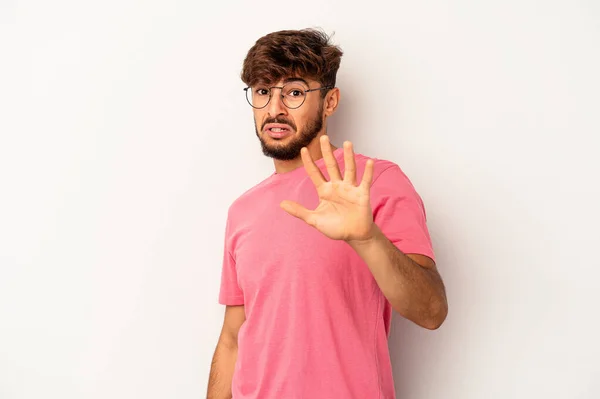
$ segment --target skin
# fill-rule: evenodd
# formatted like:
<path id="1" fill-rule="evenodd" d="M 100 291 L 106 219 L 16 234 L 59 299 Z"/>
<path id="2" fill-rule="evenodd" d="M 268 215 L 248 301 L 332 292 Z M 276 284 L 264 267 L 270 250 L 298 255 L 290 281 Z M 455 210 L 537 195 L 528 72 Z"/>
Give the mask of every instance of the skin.
<path id="1" fill-rule="evenodd" d="M 340 92 L 338 88 L 328 90 L 326 97 L 322 98 L 321 91 L 306 92 L 306 99 L 302 106 L 296 109 L 290 109 L 285 106 L 281 98 L 279 89 L 272 89 L 273 95 L 267 106 L 260 109 L 253 109 L 256 133 L 263 147 L 263 152 L 273 152 L 277 149 L 295 147 L 293 159 L 281 158 L 272 155 L 276 173 L 286 173 L 304 165 L 300 156 L 301 147 L 295 145 L 299 142 L 303 142 L 307 135 L 312 139 L 305 145 L 314 160 L 323 157 L 318 139 L 326 133 L 326 119 L 335 113 L 340 99 Z M 281 139 L 276 139 L 269 136 L 262 128 L 264 124 L 273 120 L 284 121 L 289 121 L 291 126 L 297 128 L 293 134 Z M 322 87 L 319 83 L 307 78 L 303 78 L 310 90 Z M 276 86 L 280 87 L 292 78 L 280 81 L 266 86 Z M 311 128 L 318 124 L 319 119 L 321 123 L 321 129 L 313 133 Z M 335 146 L 330 147 L 335 150 Z"/>
<path id="2" fill-rule="evenodd" d="M 298 110 L 285 107 L 276 89 L 267 107 L 253 110 L 257 136 L 261 142 L 265 154 L 273 154 L 283 147 L 292 148 L 308 136 L 312 138 L 306 145 L 299 147 L 297 156 L 291 158 L 289 152 L 283 159 L 272 156 L 276 173 L 286 173 L 303 166 L 314 185 L 320 201 L 315 210 L 310 210 L 293 201 L 283 201 L 280 205 L 282 209 L 292 216 L 300 219 L 331 239 L 345 241 L 367 264 L 382 292 L 390 302 L 396 312 L 420 326 L 431 330 L 439 328 L 446 319 L 448 308 L 444 284 L 434 261 L 429 257 L 418 254 L 404 254 L 388 240 L 373 219 L 370 198 L 370 189 L 373 179 L 373 160 L 367 161 L 361 182 L 357 182 L 355 157 L 352 143 L 347 141 L 343 143 L 345 171 L 343 177 L 333 153 L 336 147 L 331 144 L 326 134 L 327 118 L 334 114 L 340 101 L 339 88 L 329 89 L 324 99 L 318 91 L 308 93 L 304 103 Z M 245 319 L 244 306 L 227 306 L 224 323 L 214 357 L 209 380 L 208 399 L 231 398 L 231 380 L 237 354 L 237 334 Z M 274 119 L 287 121 L 297 128 L 293 133 L 282 139 L 271 138 L 262 128 L 265 123 Z M 326 180 L 314 161 L 323 158 L 330 180 Z M 310 132 L 316 118 L 322 118 L 322 128 L 316 132 Z M 306 78 L 310 89 L 320 87 L 318 82 Z M 282 86 L 281 81 L 271 86 Z"/>

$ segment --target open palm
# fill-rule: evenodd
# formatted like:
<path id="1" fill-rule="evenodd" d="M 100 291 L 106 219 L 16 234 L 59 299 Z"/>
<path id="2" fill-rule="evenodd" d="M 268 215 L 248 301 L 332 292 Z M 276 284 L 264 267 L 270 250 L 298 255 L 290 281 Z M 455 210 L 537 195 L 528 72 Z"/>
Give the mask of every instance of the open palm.
<path id="1" fill-rule="evenodd" d="M 290 214 L 304 221 L 332 239 L 349 241 L 368 239 L 372 233 L 373 219 L 370 201 L 370 191 L 373 175 L 373 160 L 367 161 L 361 183 L 357 185 L 355 156 L 350 142 L 344 142 L 344 175 L 342 179 L 337 161 L 333 155 L 327 136 L 322 136 L 320 142 L 324 161 L 330 180 L 326 180 L 320 170 L 316 165 L 306 148 L 302 148 L 301 155 L 304 166 L 316 189 L 320 201 L 316 209 L 310 210 L 295 202 L 286 200 L 281 203 L 281 207 Z"/>

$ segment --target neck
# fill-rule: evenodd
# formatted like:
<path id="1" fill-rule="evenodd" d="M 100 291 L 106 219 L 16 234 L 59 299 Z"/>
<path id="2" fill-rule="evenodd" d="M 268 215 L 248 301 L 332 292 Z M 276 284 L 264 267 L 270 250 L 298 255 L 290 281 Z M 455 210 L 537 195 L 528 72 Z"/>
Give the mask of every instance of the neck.
<path id="1" fill-rule="evenodd" d="M 275 170 L 277 174 L 281 174 L 289 172 L 303 166 L 303 162 L 300 155 L 298 157 L 292 160 L 279 160 L 275 159 L 274 164 Z M 307 148 L 311 157 L 314 162 L 323 157 L 322 151 L 321 150 L 320 137 L 326 133 L 324 131 L 311 141 L 311 143 L 305 148 Z M 332 151 L 334 151 L 338 148 L 330 144 Z"/>

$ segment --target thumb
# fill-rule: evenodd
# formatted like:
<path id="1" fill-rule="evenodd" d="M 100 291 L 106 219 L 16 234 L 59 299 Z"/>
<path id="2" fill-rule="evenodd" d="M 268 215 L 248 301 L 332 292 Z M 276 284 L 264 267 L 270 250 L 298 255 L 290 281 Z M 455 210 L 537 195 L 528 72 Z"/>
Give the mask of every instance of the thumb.
<path id="1" fill-rule="evenodd" d="M 308 209 L 296 202 L 287 200 L 285 200 L 280 203 L 280 207 L 285 211 L 291 215 L 300 219 L 307 222 L 310 215 L 310 211 Z"/>

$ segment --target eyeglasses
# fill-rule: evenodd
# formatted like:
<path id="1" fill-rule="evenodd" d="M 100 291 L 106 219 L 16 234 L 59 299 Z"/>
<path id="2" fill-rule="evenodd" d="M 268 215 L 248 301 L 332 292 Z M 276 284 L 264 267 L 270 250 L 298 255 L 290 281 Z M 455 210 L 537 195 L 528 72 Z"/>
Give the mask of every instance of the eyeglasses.
<path id="1" fill-rule="evenodd" d="M 302 82 L 290 82 L 280 86 L 267 87 L 263 86 L 254 86 L 243 88 L 246 94 L 246 98 L 249 104 L 254 108 L 261 109 L 267 106 L 271 99 L 273 89 L 280 89 L 282 101 L 287 108 L 296 109 L 303 105 L 306 99 L 306 95 L 310 92 L 323 90 L 332 88 L 332 86 L 326 86 L 318 88 L 308 89 Z"/>

